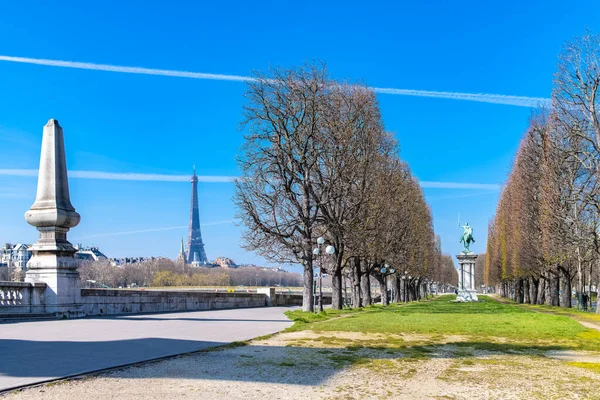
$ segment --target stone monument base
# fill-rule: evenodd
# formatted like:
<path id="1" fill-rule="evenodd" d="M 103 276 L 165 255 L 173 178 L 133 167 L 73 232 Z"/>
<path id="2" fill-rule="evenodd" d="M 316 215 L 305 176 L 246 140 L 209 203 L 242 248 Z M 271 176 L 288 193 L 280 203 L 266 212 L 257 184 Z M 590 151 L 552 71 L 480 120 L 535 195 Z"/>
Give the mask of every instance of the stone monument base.
<path id="1" fill-rule="evenodd" d="M 25 282 L 35 283 L 42 282 L 47 284 L 44 294 L 44 303 L 46 312 L 66 317 L 77 317 L 82 316 L 80 301 L 80 291 L 81 289 L 78 270 L 69 268 L 59 269 L 54 266 L 60 263 L 55 262 L 60 260 L 64 263 L 73 263 L 73 258 L 61 260 L 62 257 L 46 256 L 44 261 L 50 261 L 50 266 L 44 267 L 39 265 L 35 268 L 29 269 L 26 274 Z M 31 259 L 35 261 L 39 261 L 40 257 Z"/>
<path id="2" fill-rule="evenodd" d="M 456 299 L 456 301 L 461 302 L 477 302 L 478 298 L 476 294 L 476 291 L 471 289 L 466 289 L 468 290 L 459 290 Z"/>

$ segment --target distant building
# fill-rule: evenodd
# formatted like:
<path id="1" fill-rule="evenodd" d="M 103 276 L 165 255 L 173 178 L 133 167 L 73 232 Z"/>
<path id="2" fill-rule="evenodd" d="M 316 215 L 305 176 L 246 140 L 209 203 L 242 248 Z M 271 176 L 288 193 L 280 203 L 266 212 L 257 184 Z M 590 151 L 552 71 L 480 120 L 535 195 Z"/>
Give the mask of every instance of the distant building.
<path id="1" fill-rule="evenodd" d="M 7 268 L 13 271 L 27 271 L 27 263 L 32 256 L 31 245 L 19 243 L 14 245 L 7 242 L 1 250 L 0 263 L 5 264 Z"/>
<path id="2" fill-rule="evenodd" d="M 5 263 L 0 262 L 0 281 L 9 281 L 10 279 L 8 271 L 8 265 Z"/>
<path id="3" fill-rule="evenodd" d="M 167 258 L 163 257 L 124 257 L 120 258 L 112 258 L 110 259 L 111 265 L 116 266 L 120 266 L 136 264 L 151 261 L 160 260 L 164 260 Z"/>
<path id="4" fill-rule="evenodd" d="M 97 247 L 84 247 L 80 244 L 74 247 L 78 250 L 77 251 L 74 256 L 76 258 L 83 261 L 90 261 L 109 260 Z"/>
<path id="5" fill-rule="evenodd" d="M 180 249 L 177 260 L 179 262 L 185 264 L 187 263 L 185 251 L 184 241 L 182 237 L 181 242 Z"/>
<path id="6" fill-rule="evenodd" d="M 215 261 L 216 264 L 222 268 L 238 268 L 238 266 L 232 259 L 225 257 L 218 257 Z"/>
<path id="7" fill-rule="evenodd" d="M 253 268 L 265 271 L 271 271 L 288 273 L 289 271 L 286 270 L 279 266 L 275 267 L 269 267 L 261 266 L 254 264 L 241 264 L 236 267 L 251 268 Z"/>

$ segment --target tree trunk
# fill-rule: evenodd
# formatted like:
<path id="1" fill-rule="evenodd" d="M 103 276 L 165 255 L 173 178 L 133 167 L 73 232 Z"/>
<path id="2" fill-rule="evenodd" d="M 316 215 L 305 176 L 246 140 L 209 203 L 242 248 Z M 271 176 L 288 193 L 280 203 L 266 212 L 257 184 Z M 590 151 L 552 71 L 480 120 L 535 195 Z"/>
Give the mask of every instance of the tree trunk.
<path id="1" fill-rule="evenodd" d="M 361 307 L 361 286 L 360 265 L 358 260 L 352 259 L 350 265 L 351 288 L 352 306 L 353 308 L 357 308 Z"/>
<path id="2" fill-rule="evenodd" d="M 515 291 L 514 299 L 516 302 L 522 304 L 524 301 L 523 279 L 519 279 L 515 281 L 515 288 L 514 293 Z"/>
<path id="3" fill-rule="evenodd" d="M 576 247 L 577 263 L 577 285 L 576 290 L 577 294 L 582 293 L 583 293 L 583 283 L 582 264 L 581 251 L 579 246 Z"/>
<path id="4" fill-rule="evenodd" d="M 588 278 L 589 278 L 587 283 L 588 295 L 590 307 L 591 307 L 592 297 L 592 274 L 593 272 L 592 267 L 592 263 L 590 260 L 589 265 L 589 271 Z"/>
<path id="5" fill-rule="evenodd" d="M 407 302 L 406 293 L 406 283 L 404 278 L 400 278 L 400 301 L 403 302 Z"/>
<path id="6" fill-rule="evenodd" d="M 537 297 L 536 304 L 545 304 L 546 300 L 546 295 L 545 297 L 546 291 L 546 280 L 544 277 L 540 277 L 539 281 L 538 282 L 538 288 L 537 292 L 538 296 Z"/>
<path id="7" fill-rule="evenodd" d="M 600 314 L 600 282 L 598 282 L 597 287 L 598 293 L 596 307 L 596 313 L 599 314 Z M 590 300 L 591 302 L 591 297 Z"/>
<path id="8" fill-rule="evenodd" d="M 314 276 L 314 272 L 313 268 L 312 261 L 305 263 L 304 267 L 303 282 L 303 303 L 302 307 L 303 311 L 312 312 L 314 311 L 313 284 Z"/>
<path id="9" fill-rule="evenodd" d="M 567 270 L 560 267 L 558 268 L 559 274 L 559 284 L 560 296 L 559 303 L 560 307 L 567 308 L 571 308 L 571 278 Z"/>
<path id="10" fill-rule="evenodd" d="M 552 297 L 552 288 L 553 284 L 552 275 L 550 274 L 549 273 L 545 281 L 545 300 L 544 304 L 547 305 L 553 305 L 552 302 L 553 302 Z"/>
<path id="11" fill-rule="evenodd" d="M 343 309 L 342 294 L 342 276 L 340 268 L 336 268 L 334 272 L 331 277 L 332 279 L 332 309 Z"/>
<path id="12" fill-rule="evenodd" d="M 387 281 L 386 277 L 376 274 L 378 275 L 373 275 L 378 282 L 380 286 L 381 298 L 381 304 L 385 306 L 389 305 L 389 299 L 387 291 Z"/>
<path id="13" fill-rule="evenodd" d="M 365 262 L 365 270 L 364 274 L 361 279 L 361 287 L 362 297 L 361 295 L 362 306 L 368 306 L 372 304 L 370 274 L 366 272 L 368 267 Z"/>
<path id="14" fill-rule="evenodd" d="M 546 304 L 553 306 L 560 306 L 559 297 L 559 280 L 557 276 L 553 273 L 549 273 L 547 285 Z"/>
<path id="15" fill-rule="evenodd" d="M 409 301 L 415 301 L 416 299 L 416 290 L 414 282 L 409 282 Z"/>
<path id="16" fill-rule="evenodd" d="M 590 305 L 591 307 L 592 295 L 592 277 L 593 275 L 592 262 L 589 262 L 589 270 L 588 289 L 588 297 L 589 299 Z"/>
<path id="17" fill-rule="evenodd" d="M 401 297 L 400 288 L 400 279 L 398 276 L 394 275 L 392 279 L 393 284 L 392 287 L 393 295 L 393 299 L 394 303 L 399 303 L 401 300 L 400 295 Z"/>
<path id="18" fill-rule="evenodd" d="M 531 276 L 529 285 L 530 293 L 529 297 L 530 299 L 530 304 L 537 304 L 538 298 L 538 288 L 539 280 L 536 280 L 533 276 L 532 278 Z"/>
<path id="19" fill-rule="evenodd" d="M 523 303 L 525 303 L 529 304 L 530 302 L 530 282 L 529 278 L 526 278 L 522 280 L 523 292 Z"/>
<path id="20" fill-rule="evenodd" d="M 596 309 L 596 313 L 600 315 L 600 281 L 597 281 L 597 286 L 596 286 L 598 294 L 597 298 Z M 600 258 L 596 258 L 596 267 L 598 272 L 600 272 Z M 590 277 L 590 302 L 592 301 L 591 296 L 591 283 L 592 279 Z"/>

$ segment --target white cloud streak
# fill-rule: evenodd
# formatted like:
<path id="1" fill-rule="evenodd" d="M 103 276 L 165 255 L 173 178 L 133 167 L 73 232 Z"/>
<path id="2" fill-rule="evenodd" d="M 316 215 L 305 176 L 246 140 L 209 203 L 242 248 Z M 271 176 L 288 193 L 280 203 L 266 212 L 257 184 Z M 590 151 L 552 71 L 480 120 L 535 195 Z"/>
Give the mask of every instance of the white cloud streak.
<path id="1" fill-rule="evenodd" d="M 506 95 L 479 93 L 442 92 L 434 91 L 411 90 L 407 89 L 381 88 L 372 87 L 373 91 L 377 93 L 386 94 L 437 98 L 470 101 L 517 106 L 523 107 L 536 108 L 546 107 L 550 105 L 551 100 L 546 98 Z"/>
<path id="2" fill-rule="evenodd" d="M 494 194 L 498 194 L 499 190 L 495 190 L 493 191 L 488 191 L 475 193 L 461 194 L 457 195 L 441 196 L 427 196 L 427 200 L 430 201 L 444 200 L 451 199 L 463 198 L 470 197 L 486 195 Z"/>
<path id="3" fill-rule="evenodd" d="M 119 173 L 96 171 L 67 171 L 70 178 L 92 179 L 130 181 L 151 181 L 174 182 L 186 182 L 190 181 L 190 175 L 175 175 L 155 174 L 133 173 Z M 0 175 L 9 176 L 38 177 L 38 170 L 28 169 L 0 169 Z M 214 183 L 224 183 L 233 182 L 235 176 L 220 176 L 198 175 L 199 182 Z"/>
<path id="4" fill-rule="evenodd" d="M 251 77 L 245 76 L 207 73 L 135 67 L 57 60 L 19 57 L 0 55 L 0 61 L 58 67 L 100 71 L 135 74 L 175 77 L 195 79 L 242 82 L 251 82 L 256 80 Z M 533 108 L 546 106 L 550 105 L 550 99 L 546 98 L 479 93 L 444 92 L 404 89 L 372 87 L 371 89 L 377 93 L 384 94 L 421 97 L 438 98 L 499 104 Z"/>
<path id="5" fill-rule="evenodd" d="M 78 238 L 76 240 L 104 237 L 135 234 L 168 231 L 173 230 L 188 229 L 187 225 L 179 226 L 167 227 L 148 229 L 127 231 L 107 233 L 98 234 L 90 235 Z M 225 220 L 223 221 L 218 221 L 201 224 L 201 227 L 229 224 L 234 222 L 234 220 Z"/>
<path id="6" fill-rule="evenodd" d="M 68 171 L 69 178 L 110 180 L 125 181 L 149 181 L 172 182 L 187 182 L 191 179 L 189 175 L 175 175 L 155 174 L 133 173 L 119 173 L 96 171 Z M 496 191 L 501 189 L 501 185 L 497 184 L 469 183 L 422 181 L 420 183 L 423 188 L 458 189 L 479 189 Z M 0 169 L 0 176 L 38 177 L 38 171 L 31 169 Z M 199 182 L 214 183 L 232 183 L 236 178 L 235 176 L 216 176 L 198 175 Z"/>
<path id="7" fill-rule="evenodd" d="M 197 79 L 213 80 L 232 81 L 245 82 L 254 80 L 253 78 L 244 76 L 219 74 L 204 73 L 170 70 L 154 69 L 139 67 L 132 67 L 80 62 L 44 59 L 17 57 L 0 55 L 0 61 L 40 65 L 57 67 L 114 72 L 135 74 L 164 76 Z"/>
<path id="8" fill-rule="evenodd" d="M 493 184 L 471 183 L 445 182 L 427 181 L 421 181 L 420 183 L 422 188 L 429 188 L 452 189 L 477 189 L 494 190 L 496 191 L 501 189 L 501 184 Z"/>

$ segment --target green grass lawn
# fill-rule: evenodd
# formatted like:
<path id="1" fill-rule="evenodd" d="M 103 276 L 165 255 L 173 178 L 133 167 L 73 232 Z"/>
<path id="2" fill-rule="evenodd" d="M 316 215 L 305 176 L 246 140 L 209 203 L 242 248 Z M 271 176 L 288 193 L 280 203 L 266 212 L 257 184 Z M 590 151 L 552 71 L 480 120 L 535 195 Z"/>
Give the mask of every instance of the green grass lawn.
<path id="1" fill-rule="evenodd" d="M 600 314 L 592 312 L 586 311 L 580 311 L 575 308 L 565 308 L 554 306 L 543 305 L 539 305 L 521 304 L 522 307 L 528 308 L 532 310 L 537 310 L 550 312 L 561 315 L 570 316 L 579 319 L 588 321 L 594 323 L 600 323 Z"/>
<path id="2" fill-rule="evenodd" d="M 449 336 L 454 335 L 468 336 L 475 341 L 499 342 L 502 338 L 508 340 L 513 344 L 554 346 L 592 350 L 600 350 L 600 332 L 586 328 L 567 316 L 545 314 L 511 304 L 498 302 L 486 296 L 481 296 L 478 303 L 456 303 L 451 301 L 455 296 L 446 294 L 431 301 L 384 307 L 379 306 L 369 307 L 361 311 L 351 310 L 331 310 L 324 314 L 313 314 L 296 311 L 288 313 L 288 317 L 297 322 L 290 330 L 337 331 L 393 334 L 404 334 L 411 333 Z"/>

